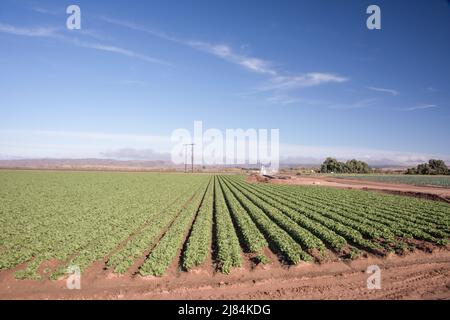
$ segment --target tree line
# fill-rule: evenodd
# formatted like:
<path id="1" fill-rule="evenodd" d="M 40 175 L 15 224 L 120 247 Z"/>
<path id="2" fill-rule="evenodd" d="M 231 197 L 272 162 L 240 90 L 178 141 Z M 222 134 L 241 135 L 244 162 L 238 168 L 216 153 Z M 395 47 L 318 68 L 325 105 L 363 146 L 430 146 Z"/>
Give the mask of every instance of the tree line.
<path id="1" fill-rule="evenodd" d="M 345 162 L 341 162 L 336 159 L 331 157 L 327 157 L 320 167 L 320 173 L 358 173 L 365 174 L 374 172 L 366 162 L 353 159 Z M 449 175 L 450 171 L 444 161 L 439 159 L 430 159 L 428 163 L 424 163 L 420 164 L 416 167 L 410 168 L 405 171 L 405 174 L 433 175 Z"/>
<path id="2" fill-rule="evenodd" d="M 407 169 L 405 173 L 408 174 L 432 175 L 449 175 L 450 173 L 450 172 L 447 166 L 443 160 L 435 159 L 431 159 L 427 162 L 429 163 L 424 163 L 420 164 L 416 167 L 411 168 Z"/>
<path id="3" fill-rule="evenodd" d="M 328 156 L 321 166 L 320 171 L 322 173 L 370 173 L 371 169 L 367 163 L 365 162 L 354 159 L 345 162 L 341 162 L 334 158 Z"/>

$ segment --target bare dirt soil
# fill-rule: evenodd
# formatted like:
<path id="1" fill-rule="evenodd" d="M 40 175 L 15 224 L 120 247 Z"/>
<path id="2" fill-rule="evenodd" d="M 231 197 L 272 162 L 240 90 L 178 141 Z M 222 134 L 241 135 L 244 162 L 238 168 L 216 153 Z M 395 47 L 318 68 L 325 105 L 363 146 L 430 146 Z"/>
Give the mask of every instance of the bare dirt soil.
<path id="1" fill-rule="evenodd" d="M 430 253 L 419 251 L 402 256 L 393 255 L 383 258 L 371 256 L 351 261 L 331 261 L 320 264 L 304 263 L 289 267 L 282 264 L 273 255 L 271 264 L 254 266 L 248 259 L 242 268 L 235 270 L 229 275 L 218 273 L 212 268 L 205 267 L 189 272 L 180 271 L 175 264 L 164 277 L 144 277 L 130 274 L 119 276 L 103 269 L 104 264 L 100 261 L 89 268 L 82 276 L 80 290 L 70 290 L 66 288 L 66 279 L 55 281 L 15 280 L 13 270 L 0 271 L 0 299 L 216 299 L 430 299 L 450 299 L 450 249 L 439 248 Z M 367 289 L 367 266 L 377 264 L 381 270 L 381 289 Z"/>
<path id="2" fill-rule="evenodd" d="M 340 178 L 335 178 L 327 176 L 288 176 L 283 179 L 279 178 L 271 179 L 252 176 L 248 178 L 248 182 L 265 182 L 277 184 L 311 185 L 315 185 L 349 189 L 355 189 L 373 191 L 410 196 L 435 200 L 442 201 L 450 203 L 450 188 L 431 186 L 418 186 L 406 184 L 380 182 L 364 180 L 359 180 Z"/>

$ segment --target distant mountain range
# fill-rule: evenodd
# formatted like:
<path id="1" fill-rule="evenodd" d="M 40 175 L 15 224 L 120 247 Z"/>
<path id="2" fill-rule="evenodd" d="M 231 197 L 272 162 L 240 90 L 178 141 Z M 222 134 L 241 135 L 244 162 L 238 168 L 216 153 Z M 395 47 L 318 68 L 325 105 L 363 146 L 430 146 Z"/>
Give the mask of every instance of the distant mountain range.
<path id="1" fill-rule="evenodd" d="M 184 169 L 184 164 L 178 165 L 166 160 L 126 160 L 104 159 L 95 158 L 81 159 L 56 159 L 52 158 L 42 159 L 23 159 L 11 157 L 8 159 L 0 159 L 0 168 L 13 169 L 55 169 L 78 170 L 106 170 L 143 171 Z M 311 163 L 287 161 L 280 164 L 281 168 L 297 167 L 316 168 L 320 166 L 319 160 L 315 164 L 312 160 Z M 206 166 L 208 169 L 213 168 L 258 168 L 262 165 L 240 165 Z M 371 166 L 377 168 L 402 169 L 406 166 L 397 165 L 386 163 L 385 165 L 377 163 Z M 189 162 L 187 167 L 190 167 Z"/>
<path id="2" fill-rule="evenodd" d="M 141 160 L 129 160 L 125 161 L 109 159 L 97 159 L 92 159 L 8 159 L 0 160 L 0 168 L 15 168 L 38 169 L 73 169 L 100 170 L 104 169 L 119 170 L 123 169 L 130 170 L 161 169 L 166 168 L 172 168 L 177 167 L 172 162 L 160 160 L 149 161 Z"/>

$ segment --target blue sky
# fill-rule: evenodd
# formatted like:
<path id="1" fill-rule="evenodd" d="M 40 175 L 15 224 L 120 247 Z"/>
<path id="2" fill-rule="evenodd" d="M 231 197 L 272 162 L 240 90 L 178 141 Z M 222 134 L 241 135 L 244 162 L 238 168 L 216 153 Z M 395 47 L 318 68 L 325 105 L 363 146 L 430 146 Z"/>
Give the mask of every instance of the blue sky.
<path id="1" fill-rule="evenodd" d="M 255 1 L 24 1 L 1 0 L 0 8 L 0 157 L 105 157 L 123 149 L 162 152 L 171 150 L 168 138 L 173 130 L 179 128 L 192 129 L 194 120 L 202 120 L 205 128 L 280 128 L 281 156 L 309 162 L 331 154 L 341 158 L 360 157 L 372 162 L 415 163 L 435 155 L 450 161 L 450 89 L 450 5 L 448 1 Z M 375 3 L 381 7 L 382 30 L 366 29 L 366 7 Z M 81 9 L 81 30 L 66 30 L 66 6 L 77 3 Z"/>

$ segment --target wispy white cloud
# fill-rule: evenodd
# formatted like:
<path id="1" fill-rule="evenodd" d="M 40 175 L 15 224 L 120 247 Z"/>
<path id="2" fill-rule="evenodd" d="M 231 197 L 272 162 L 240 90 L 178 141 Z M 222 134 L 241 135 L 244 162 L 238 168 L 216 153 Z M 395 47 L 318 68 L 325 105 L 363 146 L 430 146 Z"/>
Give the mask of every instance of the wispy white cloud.
<path id="1" fill-rule="evenodd" d="M 109 40 L 112 38 L 108 36 L 106 36 L 98 31 L 93 29 L 89 29 L 83 28 L 82 29 L 75 31 L 78 33 L 84 36 L 87 36 L 97 40 L 106 41 L 104 40 Z"/>
<path id="2" fill-rule="evenodd" d="M 329 100 L 323 99 L 313 99 L 280 94 L 274 94 L 274 95 L 267 97 L 266 100 L 268 103 L 276 105 L 289 105 L 293 104 L 301 106 L 307 106 L 324 108 L 340 110 L 344 110 L 361 109 L 374 107 L 379 100 L 380 99 L 372 98 L 363 99 L 348 103 L 337 102 L 333 102 Z"/>
<path id="3" fill-rule="evenodd" d="M 79 47 L 87 48 L 107 52 L 118 54 L 152 63 L 170 66 L 173 65 L 166 61 L 156 58 L 128 49 L 116 46 L 90 42 L 81 41 L 76 38 L 66 36 L 62 34 L 60 29 L 51 27 L 42 27 L 26 28 L 0 23 L 0 32 L 14 35 L 32 37 L 48 37 L 58 39 Z M 88 31 L 82 31 L 80 35 L 88 35 L 91 37 L 95 37 L 95 33 Z"/>
<path id="4" fill-rule="evenodd" d="M 148 28 L 132 23 L 109 18 L 107 17 L 101 17 L 101 20 L 108 23 L 134 30 L 144 32 L 153 36 L 182 45 L 213 55 L 226 61 L 240 66 L 249 71 L 262 74 L 269 76 L 269 83 L 256 91 L 264 91 L 283 90 L 315 86 L 327 83 L 341 83 L 349 80 L 348 78 L 329 73 L 313 72 L 295 75 L 288 75 L 274 68 L 270 62 L 264 59 L 258 57 L 250 56 L 238 53 L 230 46 L 226 44 L 216 44 L 203 41 L 182 39 L 177 37 L 172 36 L 158 30 Z"/>
<path id="5" fill-rule="evenodd" d="M 160 64 L 169 66 L 173 65 L 168 62 L 152 57 L 143 54 L 127 49 L 115 46 L 101 44 L 99 43 L 92 43 L 76 41 L 73 41 L 74 44 L 81 47 L 89 48 L 97 50 L 109 52 L 118 54 L 133 58 L 139 59 L 147 62 Z"/>
<path id="6" fill-rule="evenodd" d="M 110 24 L 134 30 L 143 32 L 165 40 L 170 41 L 181 43 L 185 43 L 182 40 L 175 37 L 169 35 L 163 32 L 145 27 L 135 24 L 135 23 L 119 20 L 104 16 L 100 16 L 99 19 Z"/>
<path id="7" fill-rule="evenodd" d="M 292 89 L 315 86 L 327 83 L 340 83 L 348 81 L 348 78 L 329 73 L 316 72 L 294 75 L 287 75 L 282 72 L 275 69 L 270 62 L 260 58 L 239 54 L 234 51 L 230 46 L 223 44 L 213 44 L 201 41 L 189 41 L 184 42 L 191 47 L 213 55 L 235 64 L 239 65 L 252 72 L 268 75 L 269 77 L 269 83 L 257 89 L 259 91 L 287 90 Z"/>
<path id="8" fill-rule="evenodd" d="M 315 106 L 325 106 L 330 105 L 330 102 L 325 100 L 317 99 L 313 99 L 293 96 L 281 94 L 275 94 L 265 99 L 268 103 L 276 105 L 289 105 L 291 104 Z"/>
<path id="9" fill-rule="evenodd" d="M 235 53 L 230 46 L 223 44 L 214 44 L 202 41 L 182 39 L 168 34 L 164 32 L 138 25 L 134 23 L 115 19 L 103 16 L 99 18 L 105 22 L 118 26 L 137 31 L 140 31 L 167 41 L 170 41 L 182 45 L 188 46 L 194 49 L 208 53 L 228 61 L 242 66 L 251 71 L 273 75 L 277 74 L 275 70 L 271 69 L 268 62 L 258 58 L 247 56 Z"/>
<path id="10" fill-rule="evenodd" d="M 277 76 L 278 72 L 270 67 L 270 63 L 262 59 L 254 57 L 251 57 L 235 53 L 231 47 L 227 45 L 223 44 L 213 44 L 201 41 L 186 41 L 184 43 L 191 47 L 204 52 L 208 53 L 232 63 L 237 64 L 241 66 L 250 71 L 259 73 L 266 74 L 273 76 Z"/>
<path id="11" fill-rule="evenodd" d="M 282 75 L 276 76 L 270 79 L 270 83 L 262 86 L 258 90 L 262 91 L 283 90 L 287 90 L 299 88 L 310 87 L 328 83 L 342 83 L 348 81 L 348 78 L 343 77 L 338 75 L 327 73 L 313 72 L 304 74 L 292 76 L 286 76 Z"/>
<path id="12" fill-rule="evenodd" d="M 412 107 L 402 108 L 399 110 L 406 111 L 411 111 L 427 109 L 433 108 L 437 108 L 438 106 L 434 104 L 423 104 L 415 106 Z"/>
<path id="13" fill-rule="evenodd" d="M 26 28 L 9 25 L 10 24 L 5 24 L 0 22 L 0 32 L 15 35 L 33 37 L 55 37 L 57 34 L 57 30 L 59 29 L 52 27 L 40 27 Z"/>
<path id="14" fill-rule="evenodd" d="M 354 109 L 359 109 L 372 107 L 379 100 L 374 98 L 373 98 L 370 98 L 366 99 L 362 99 L 352 103 L 344 104 L 342 103 L 338 104 L 334 104 L 327 106 L 331 109 L 347 110 Z"/>
<path id="15" fill-rule="evenodd" d="M 394 96 L 396 96 L 400 93 L 398 91 L 393 89 L 389 89 L 377 87 L 368 86 L 367 89 L 379 92 L 388 93 Z"/>
<path id="16" fill-rule="evenodd" d="M 271 104 L 280 105 L 287 105 L 301 102 L 301 99 L 293 97 L 286 95 L 274 95 L 270 97 L 269 97 L 265 100 Z"/>
<path id="17" fill-rule="evenodd" d="M 58 9 L 52 9 L 44 7 L 37 6 L 27 8 L 35 12 L 48 15 L 62 15 L 66 14 L 64 6 Z M 106 36 L 98 31 L 90 28 L 88 29 L 84 27 L 82 29 L 78 30 L 76 30 L 76 33 L 79 34 L 93 38 L 99 40 L 108 40 L 111 38 Z"/>
<path id="18" fill-rule="evenodd" d="M 61 10 L 61 12 L 57 11 L 59 10 L 54 10 L 42 7 L 31 7 L 31 9 L 32 11 L 44 14 L 53 15 L 64 14 L 65 12 Z"/>

